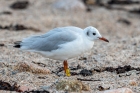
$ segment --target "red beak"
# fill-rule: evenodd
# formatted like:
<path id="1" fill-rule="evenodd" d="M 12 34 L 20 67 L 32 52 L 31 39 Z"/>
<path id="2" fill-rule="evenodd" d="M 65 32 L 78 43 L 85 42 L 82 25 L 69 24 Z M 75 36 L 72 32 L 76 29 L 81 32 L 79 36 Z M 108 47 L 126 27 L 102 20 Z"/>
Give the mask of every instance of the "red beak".
<path id="1" fill-rule="evenodd" d="M 98 39 L 108 42 L 109 42 L 106 38 L 102 37 Z"/>

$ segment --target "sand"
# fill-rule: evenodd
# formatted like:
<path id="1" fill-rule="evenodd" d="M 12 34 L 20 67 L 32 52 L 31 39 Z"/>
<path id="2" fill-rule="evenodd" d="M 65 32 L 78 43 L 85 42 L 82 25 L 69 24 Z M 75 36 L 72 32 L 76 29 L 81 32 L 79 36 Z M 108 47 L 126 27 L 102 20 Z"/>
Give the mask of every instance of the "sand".
<path id="1" fill-rule="evenodd" d="M 129 65 L 133 67 L 140 67 L 140 18 L 139 14 L 129 13 L 128 11 L 120 10 L 112 10 L 101 7 L 95 6 L 91 12 L 82 11 L 63 11 L 55 9 L 52 7 L 55 0 L 27 0 L 31 3 L 27 9 L 19 10 L 14 10 L 9 7 L 15 0 L 0 0 L 0 12 L 9 11 L 13 14 L 8 15 L 6 14 L 0 14 L 0 26 L 7 26 L 11 25 L 20 24 L 30 27 L 36 28 L 40 30 L 38 32 L 30 30 L 26 30 L 18 31 L 12 30 L 0 29 L 0 43 L 6 44 L 4 46 L 0 46 L 0 80 L 8 82 L 12 85 L 15 81 L 20 85 L 28 86 L 34 89 L 40 90 L 42 88 L 47 87 L 49 91 L 54 93 L 57 92 L 55 82 L 64 79 L 71 79 L 84 78 L 89 79 L 100 80 L 102 81 L 81 81 L 90 86 L 91 91 L 83 91 L 83 93 L 99 93 L 98 86 L 103 86 L 104 88 L 108 88 L 113 89 L 126 87 L 132 89 L 136 93 L 140 93 L 140 76 L 139 71 L 134 70 L 120 74 L 116 74 L 115 72 L 107 72 L 107 71 L 99 73 L 100 72 L 96 72 L 91 76 L 85 76 L 77 75 L 69 77 L 64 76 L 64 72 L 60 72 L 60 77 L 53 73 L 49 74 L 37 74 L 29 72 L 21 72 L 13 68 L 20 62 L 26 62 L 28 63 L 37 62 L 45 64 L 45 68 L 49 69 L 51 72 L 56 71 L 58 67 L 62 67 L 64 62 L 49 59 L 35 53 L 24 51 L 14 48 L 13 47 L 15 41 L 21 41 L 22 39 L 31 35 L 38 35 L 43 34 L 56 27 L 71 26 L 76 26 L 82 28 L 89 26 L 93 26 L 97 28 L 103 36 L 107 38 L 111 42 L 107 43 L 102 41 L 95 41 L 95 45 L 94 45 L 92 50 L 85 54 L 74 58 L 69 60 L 69 66 L 72 67 L 79 65 L 86 69 L 90 69 L 106 67 L 115 67 Z M 125 19 L 131 22 L 129 25 L 123 22 L 117 21 L 121 19 Z M 86 57 L 88 60 L 77 60 L 81 57 Z M 133 79 L 137 84 L 135 85 L 129 84 Z M 128 4 L 128 8 L 132 9 L 136 6 L 130 8 Z M 42 79 L 38 77 L 46 77 Z M 128 77 L 127 74 L 131 74 Z M 119 75 L 123 75 L 120 78 Z M 62 93 L 65 91 L 61 91 Z M 80 70 L 76 71 L 79 72 Z"/>

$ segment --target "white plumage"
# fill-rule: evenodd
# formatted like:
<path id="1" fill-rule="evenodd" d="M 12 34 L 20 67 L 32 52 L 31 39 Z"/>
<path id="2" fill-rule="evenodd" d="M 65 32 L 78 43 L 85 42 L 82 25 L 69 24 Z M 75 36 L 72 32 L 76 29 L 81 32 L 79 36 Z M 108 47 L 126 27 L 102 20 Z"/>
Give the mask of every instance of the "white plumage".
<path id="1" fill-rule="evenodd" d="M 91 26 L 87 27 L 88 28 L 83 29 L 76 27 L 70 26 L 72 27 L 61 27 L 50 30 L 50 31 L 43 35 L 37 36 L 33 36 L 23 39 L 21 43 L 19 44 L 20 48 L 20 49 L 25 50 L 36 52 L 42 54 L 47 57 L 52 59 L 59 60 L 67 60 L 71 58 L 75 57 L 84 53 L 91 50 L 93 46 L 94 42 L 92 41 L 94 40 L 102 38 L 102 37 L 96 28 L 95 28 Z M 15 48 L 17 46 L 16 44 Z"/>

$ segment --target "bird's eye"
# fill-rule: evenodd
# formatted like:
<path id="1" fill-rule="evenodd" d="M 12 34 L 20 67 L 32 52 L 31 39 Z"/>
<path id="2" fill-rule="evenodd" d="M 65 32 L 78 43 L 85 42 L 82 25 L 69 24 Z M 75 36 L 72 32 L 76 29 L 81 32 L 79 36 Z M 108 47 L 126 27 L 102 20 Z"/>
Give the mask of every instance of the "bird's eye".
<path id="1" fill-rule="evenodd" d="M 96 33 L 93 33 L 93 35 L 96 35 Z"/>

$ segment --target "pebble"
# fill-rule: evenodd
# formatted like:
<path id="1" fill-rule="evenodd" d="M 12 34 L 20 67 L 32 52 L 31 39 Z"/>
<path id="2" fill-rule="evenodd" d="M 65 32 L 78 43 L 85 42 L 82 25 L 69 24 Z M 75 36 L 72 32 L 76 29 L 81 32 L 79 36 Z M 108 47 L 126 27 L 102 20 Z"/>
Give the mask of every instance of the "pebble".
<path id="1" fill-rule="evenodd" d="M 45 85 L 40 87 L 40 88 L 44 90 L 48 90 L 49 88 L 50 87 Z"/>
<path id="2" fill-rule="evenodd" d="M 86 10 L 86 8 L 84 4 L 79 0 L 56 0 L 58 1 L 54 3 L 53 6 L 55 9 L 65 10 L 70 11 L 68 10 L 73 11 L 79 10 L 77 11 L 82 10 Z"/>
<path id="3" fill-rule="evenodd" d="M 91 70 L 84 69 L 80 71 L 80 75 L 85 76 L 89 76 L 93 75 Z"/>
<path id="4" fill-rule="evenodd" d="M 4 46 L 4 44 L 0 44 L 0 46 Z"/>
<path id="5" fill-rule="evenodd" d="M 50 70 L 46 68 L 38 66 L 38 65 L 28 62 L 20 62 L 16 65 L 15 65 L 14 69 L 19 71 L 22 72 L 31 72 L 37 74 L 50 74 Z"/>
<path id="6" fill-rule="evenodd" d="M 28 1 L 17 1 L 13 3 L 10 7 L 10 8 L 15 9 L 26 9 L 28 7 L 29 3 Z"/>
<path id="7" fill-rule="evenodd" d="M 30 91 L 32 90 L 32 88 L 28 86 L 20 86 L 19 89 L 21 92 Z"/>
<path id="8" fill-rule="evenodd" d="M 15 75 L 19 72 L 17 71 L 12 71 L 11 74 L 13 75 Z"/>
<path id="9" fill-rule="evenodd" d="M 137 81 L 135 80 L 130 80 L 129 83 L 129 85 L 134 86 L 138 85 L 137 84 Z"/>
<path id="10" fill-rule="evenodd" d="M 100 93 L 133 93 L 133 91 L 129 88 L 117 88 L 119 89 L 108 90 L 101 92 L 97 92 Z"/>
<path id="11" fill-rule="evenodd" d="M 58 83 L 56 85 L 56 89 L 58 90 L 62 90 L 70 92 L 78 92 L 78 93 L 82 91 L 82 90 L 87 91 L 91 90 L 90 89 L 90 87 L 89 86 L 85 84 L 80 81 L 76 80 L 62 80 L 58 81 Z"/>

